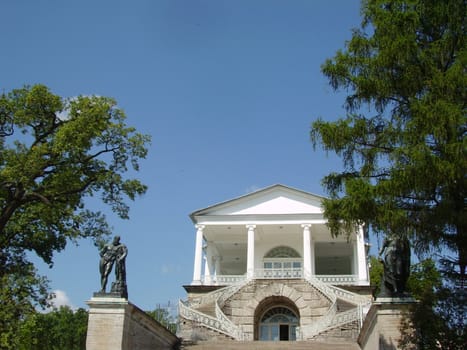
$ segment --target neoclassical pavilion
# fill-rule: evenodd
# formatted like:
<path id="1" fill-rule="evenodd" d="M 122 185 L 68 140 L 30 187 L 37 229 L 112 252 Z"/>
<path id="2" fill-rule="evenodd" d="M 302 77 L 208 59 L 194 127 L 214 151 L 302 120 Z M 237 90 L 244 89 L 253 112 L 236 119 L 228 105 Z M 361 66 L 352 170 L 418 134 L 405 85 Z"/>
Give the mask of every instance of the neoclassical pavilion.
<path id="1" fill-rule="evenodd" d="M 184 286 L 188 294 L 188 300 L 180 302 L 180 334 L 183 338 L 212 337 L 221 334 L 235 340 L 310 340 L 336 327 L 358 328 L 363 319 L 365 306 L 370 300 L 366 244 L 363 227 L 359 227 L 348 237 L 331 237 L 321 204 L 323 197 L 278 184 L 196 211 L 190 215 L 196 231 L 193 278 L 190 284 Z"/>
<path id="2" fill-rule="evenodd" d="M 281 185 L 275 185 L 247 195 L 199 210 L 190 215 L 196 229 L 194 268 L 192 285 L 226 285 L 248 278 L 300 278 L 307 275 L 315 276 L 324 282 L 331 282 L 335 284 L 345 284 L 368 285 L 369 283 L 363 228 L 361 227 L 350 237 L 332 238 L 326 224 L 321 205 L 322 197 Z"/>

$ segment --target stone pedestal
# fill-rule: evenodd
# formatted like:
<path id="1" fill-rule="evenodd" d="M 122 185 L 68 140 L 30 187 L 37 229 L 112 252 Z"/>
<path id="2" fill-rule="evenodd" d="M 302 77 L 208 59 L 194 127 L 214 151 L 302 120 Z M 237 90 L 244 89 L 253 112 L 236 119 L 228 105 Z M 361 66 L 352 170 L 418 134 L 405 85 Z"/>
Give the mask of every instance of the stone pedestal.
<path id="1" fill-rule="evenodd" d="M 378 298 L 372 305 L 365 319 L 358 338 L 358 342 L 362 350 L 394 350 L 401 349 L 399 342 L 402 336 L 402 321 L 410 314 L 410 308 L 417 302 L 412 298 L 391 298 Z M 404 331 L 411 332 L 410 328 Z"/>
<path id="2" fill-rule="evenodd" d="M 86 303 L 90 306 L 89 312 L 87 338 L 86 341 L 86 349 L 89 350 L 123 349 L 123 342 L 125 326 L 125 317 L 128 312 L 129 305 L 128 300 L 117 296 L 107 295 L 103 293 L 96 293 L 94 297 Z"/>
<path id="3" fill-rule="evenodd" d="M 179 342 L 178 338 L 158 322 L 124 298 L 119 297 L 112 293 L 95 293 L 94 297 L 86 303 L 90 306 L 89 312 L 88 327 L 86 345 L 86 350 L 131 350 L 138 349 L 142 350 L 157 349 L 173 349 L 177 348 Z"/>

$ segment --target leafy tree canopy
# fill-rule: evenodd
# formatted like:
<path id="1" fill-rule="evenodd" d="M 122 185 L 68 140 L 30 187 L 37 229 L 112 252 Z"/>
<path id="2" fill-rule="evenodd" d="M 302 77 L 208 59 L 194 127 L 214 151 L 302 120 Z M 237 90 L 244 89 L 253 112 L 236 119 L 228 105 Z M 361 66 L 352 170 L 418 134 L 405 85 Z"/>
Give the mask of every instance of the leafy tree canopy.
<path id="1" fill-rule="evenodd" d="M 147 314 L 154 319 L 164 326 L 173 333 L 175 334 L 177 329 L 177 325 L 176 321 L 169 311 L 168 308 L 163 308 L 159 306 L 155 309 L 151 311 L 146 311 Z"/>
<path id="2" fill-rule="evenodd" d="M 466 116 L 467 80 L 465 72 L 467 60 L 465 28 L 466 0 L 367 0 L 362 3 L 363 20 L 360 29 L 355 29 L 345 48 L 323 64 L 322 70 L 335 90 L 345 90 L 349 93 L 344 104 L 348 115 L 332 123 L 319 119 L 312 124 L 311 138 L 315 147 L 322 146 L 325 150 L 334 152 L 343 159 L 343 172 L 330 174 L 322 181 L 331 198 L 323 204 L 333 235 L 352 231 L 357 223 L 367 223 L 374 232 L 407 234 L 418 254 L 438 248 L 452 267 L 457 267 L 457 274 L 463 284 L 467 262 L 466 172 L 467 168 Z"/>
<path id="3" fill-rule="evenodd" d="M 104 239 L 111 232 L 103 213 L 86 208 L 85 199 L 97 195 L 121 218 L 127 219 L 129 208 L 125 200 L 132 200 L 145 193 L 147 187 L 138 180 L 125 177 L 126 172 L 139 170 L 139 160 L 145 158 L 150 137 L 137 132 L 125 123 L 125 115 L 112 98 L 96 96 L 81 96 L 65 99 L 53 94 L 43 84 L 14 90 L 0 97 L 0 267 L 1 288 L 0 293 L 0 317 L 4 322 L 0 333 L 10 334 L 5 327 L 14 323 L 33 303 L 46 304 L 47 281 L 37 276 L 35 268 L 27 259 L 27 252 L 33 252 L 49 265 L 53 265 L 53 254 L 64 249 L 67 242 L 89 237 L 96 242 Z M 16 309 L 14 303 L 25 306 Z"/>
<path id="4" fill-rule="evenodd" d="M 343 159 L 343 171 L 328 174 L 322 181 L 331 198 L 324 201 L 324 209 L 333 235 L 355 231 L 355 225 L 364 223 L 375 233 L 406 235 L 419 257 L 434 251 L 440 271 L 428 263 L 417 267 L 412 273 L 425 276 L 420 282 L 409 281 L 409 287 L 421 300 L 411 322 L 420 330 L 411 341 L 417 343 L 420 349 L 443 348 L 456 349 L 464 348 L 466 327 L 466 301 L 465 276 L 467 261 L 466 171 L 467 167 L 466 115 L 467 89 L 466 15 L 467 5 L 465 0 L 362 0 L 363 20 L 343 49 L 323 64 L 322 70 L 335 90 L 346 90 L 348 95 L 345 101 L 346 116 L 332 122 L 319 119 L 312 124 L 311 138 L 315 147 L 322 146 L 325 150 L 334 152 Z M 438 270 L 443 278 L 437 279 Z"/>
<path id="5" fill-rule="evenodd" d="M 17 336 L 18 340 L 17 349 L 20 350 L 86 350 L 86 340 L 88 317 L 88 312 L 81 308 L 74 311 L 68 307 L 63 306 L 59 308 L 47 313 L 34 312 L 21 322 Z"/>

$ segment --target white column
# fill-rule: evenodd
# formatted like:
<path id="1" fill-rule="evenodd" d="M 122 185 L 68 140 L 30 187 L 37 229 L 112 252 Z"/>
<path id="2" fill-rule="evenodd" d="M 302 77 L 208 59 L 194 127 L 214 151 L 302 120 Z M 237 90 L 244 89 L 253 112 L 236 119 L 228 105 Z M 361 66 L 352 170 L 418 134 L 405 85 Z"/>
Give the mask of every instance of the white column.
<path id="1" fill-rule="evenodd" d="M 248 232 L 247 251 L 247 277 L 250 278 L 254 276 L 254 270 L 255 248 L 255 231 L 256 225 L 247 225 Z"/>
<path id="2" fill-rule="evenodd" d="M 197 228 L 196 237 L 195 249 L 194 266 L 193 280 L 192 284 L 201 284 L 201 274 L 202 260 L 203 238 L 203 229 L 206 227 L 203 225 L 196 225 L 195 227 Z"/>
<path id="3" fill-rule="evenodd" d="M 311 237 L 310 230 L 311 224 L 302 224 L 301 226 L 303 229 L 303 262 L 304 266 L 303 267 L 305 276 L 311 275 L 313 273 L 311 259 Z"/>
<path id="4" fill-rule="evenodd" d="M 356 233 L 356 252 L 357 268 L 358 280 L 364 282 L 368 282 L 369 279 L 367 275 L 367 266 L 366 257 L 365 244 L 363 228 L 361 225 Z"/>

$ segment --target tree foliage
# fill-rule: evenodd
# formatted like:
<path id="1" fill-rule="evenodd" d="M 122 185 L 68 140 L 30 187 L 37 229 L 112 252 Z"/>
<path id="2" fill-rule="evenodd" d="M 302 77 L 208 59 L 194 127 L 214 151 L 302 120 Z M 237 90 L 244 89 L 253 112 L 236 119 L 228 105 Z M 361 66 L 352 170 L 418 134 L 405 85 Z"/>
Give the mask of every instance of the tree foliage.
<path id="1" fill-rule="evenodd" d="M 20 325 L 18 335 L 18 341 L 17 350 L 86 350 L 86 340 L 88 317 L 87 311 L 81 308 L 75 311 L 65 306 L 59 308 L 47 313 L 40 313 L 36 312 L 29 315 Z"/>
<path id="2" fill-rule="evenodd" d="M 160 306 L 155 309 L 151 311 L 146 311 L 146 313 L 165 327 L 173 333 L 175 334 L 177 330 L 177 325 L 176 320 L 170 313 L 168 309 L 164 308 L 161 308 Z"/>
<path id="3" fill-rule="evenodd" d="M 465 28 L 466 1 L 462 0 L 366 0 L 362 5 L 363 21 L 361 27 L 355 30 L 346 47 L 324 63 L 322 70 L 335 90 L 344 89 L 349 92 L 345 104 L 347 116 L 334 122 L 316 121 L 312 124 L 311 138 L 316 148 L 320 144 L 325 150 L 334 152 L 343 159 L 344 171 L 326 176 L 323 182 L 331 198 L 323 204 L 333 234 L 351 231 L 355 224 L 364 222 L 370 225 L 374 232 L 391 232 L 407 234 L 418 253 L 429 251 L 434 248 L 443 249 L 446 258 L 464 281 L 467 262 L 466 172 L 467 168 L 466 116 L 467 80 L 465 72 L 467 60 Z"/>
<path id="4" fill-rule="evenodd" d="M 335 152 L 343 161 L 343 170 L 327 175 L 322 181 L 331 198 L 324 201 L 324 209 L 333 235 L 348 234 L 359 224 L 365 223 L 373 233 L 406 235 L 419 256 L 426 254 L 436 257 L 442 276 L 442 285 L 431 298 L 421 298 L 424 305 L 440 322 L 432 336 L 435 341 L 455 344 L 465 333 L 466 323 L 464 311 L 466 299 L 465 278 L 467 262 L 467 224 L 466 205 L 467 163 L 466 118 L 467 88 L 466 16 L 467 6 L 466 0 L 362 0 L 362 26 L 354 30 L 344 49 L 323 64 L 322 71 L 328 78 L 333 89 L 347 91 L 345 103 L 346 115 L 333 122 L 318 119 L 312 124 L 311 138 L 315 148 L 321 146 L 327 151 Z"/>
<path id="5" fill-rule="evenodd" d="M 126 172 L 139 170 L 139 160 L 146 157 L 149 136 L 141 134 L 125 123 L 125 115 L 112 98 L 96 96 L 81 96 L 65 99 L 53 94 L 43 84 L 14 90 L 0 97 L 0 261 L 1 297 L 0 318 L 13 321 L 23 316 L 17 312 L 13 312 L 15 303 L 25 312 L 36 304 L 46 305 L 47 281 L 36 274 L 36 270 L 27 257 L 30 251 L 52 266 L 54 253 L 63 250 L 68 242 L 84 238 L 90 238 L 97 242 L 111 233 L 103 213 L 86 208 L 86 199 L 98 195 L 120 218 L 127 219 L 129 209 L 127 201 L 145 193 L 147 187 L 138 180 L 125 177 Z M 13 323 L 9 323 L 10 329 L 0 329 L 0 335 L 14 333 Z M 7 341 L 1 344 L 7 348 Z M 21 293 L 12 292 L 18 289 Z"/>
<path id="6" fill-rule="evenodd" d="M 467 311 L 466 294 L 461 288 L 451 288 L 444 283 L 442 273 L 436 266 L 435 262 L 430 258 L 416 264 L 411 267 L 411 275 L 408 282 L 408 289 L 418 302 L 414 306 L 411 316 L 405 320 L 406 324 L 409 323 L 415 326 L 415 332 L 409 331 L 412 327 L 402 326 L 402 345 L 409 349 L 415 344 L 417 349 L 423 350 L 436 349 L 465 349 L 465 336 L 467 329 L 464 318 Z"/>
<path id="7" fill-rule="evenodd" d="M 384 267 L 382 261 L 376 257 L 374 256 L 370 256 L 369 271 L 371 287 L 373 288 L 373 296 L 375 297 L 380 294 L 381 287 L 381 283 L 384 271 Z"/>

